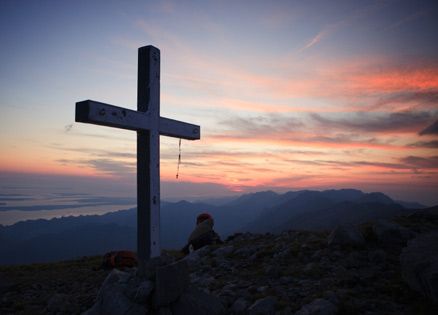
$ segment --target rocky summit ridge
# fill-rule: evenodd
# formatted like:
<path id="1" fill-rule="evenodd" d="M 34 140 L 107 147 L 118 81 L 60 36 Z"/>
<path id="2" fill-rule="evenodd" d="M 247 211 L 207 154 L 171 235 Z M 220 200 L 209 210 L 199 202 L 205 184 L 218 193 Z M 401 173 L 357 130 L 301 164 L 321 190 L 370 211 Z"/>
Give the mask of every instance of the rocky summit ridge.
<path id="1" fill-rule="evenodd" d="M 166 252 L 161 256 L 150 261 L 147 276 L 140 279 L 136 274 L 136 269 L 114 270 L 108 274 L 101 271 L 97 272 L 101 280 L 95 279 L 94 285 L 83 275 L 91 271 L 83 269 L 72 270 L 82 282 L 74 285 L 75 279 L 71 277 L 63 284 L 72 288 L 67 292 L 61 284 L 54 288 L 34 283 L 33 295 L 38 290 L 52 290 L 53 294 L 31 312 L 27 306 L 16 309 L 17 299 L 33 298 L 31 293 L 21 286 L 22 292 L 16 292 L 17 284 L 0 287 L 1 299 L 0 314 L 28 313 L 65 314 L 192 314 L 298 314 L 438 314 L 438 213 L 436 208 L 419 211 L 412 215 L 399 217 L 391 221 L 377 221 L 359 225 L 339 226 L 330 231 L 287 231 L 277 234 L 262 234 L 244 233 L 231 235 L 223 245 L 206 246 L 183 258 L 172 252 Z M 5 274 L 2 266 L 0 275 Z"/>

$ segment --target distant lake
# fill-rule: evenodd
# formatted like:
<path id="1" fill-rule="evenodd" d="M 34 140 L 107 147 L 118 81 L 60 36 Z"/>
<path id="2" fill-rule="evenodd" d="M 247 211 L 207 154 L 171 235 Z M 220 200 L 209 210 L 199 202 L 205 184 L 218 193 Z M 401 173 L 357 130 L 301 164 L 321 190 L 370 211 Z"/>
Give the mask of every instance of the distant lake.
<path id="1" fill-rule="evenodd" d="M 116 196 L 105 196 L 92 194 L 85 192 L 76 192 L 72 193 L 68 190 L 64 191 L 49 192 L 44 188 L 40 188 L 20 186 L 15 186 L 11 187 L 2 187 L 0 191 L 0 225 L 10 225 L 20 221 L 34 219 L 49 219 L 57 217 L 102 214 L 123 209 L 131 208 L 136 206 L 136 198 L 132 197 Z"/>

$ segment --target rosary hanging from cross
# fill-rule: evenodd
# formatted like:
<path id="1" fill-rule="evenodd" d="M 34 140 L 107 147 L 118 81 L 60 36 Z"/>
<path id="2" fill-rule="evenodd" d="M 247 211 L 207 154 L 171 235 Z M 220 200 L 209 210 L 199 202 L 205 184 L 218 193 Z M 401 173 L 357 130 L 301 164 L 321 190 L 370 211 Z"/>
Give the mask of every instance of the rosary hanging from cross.
<path id="1" fill-rule="evenodd" d="M 176 178 L 177 180 L 179 176 L 179 172 L 181 161 L 181 137 L 179 140 L 179 149 L 178 160 L 177 169 Z"/>

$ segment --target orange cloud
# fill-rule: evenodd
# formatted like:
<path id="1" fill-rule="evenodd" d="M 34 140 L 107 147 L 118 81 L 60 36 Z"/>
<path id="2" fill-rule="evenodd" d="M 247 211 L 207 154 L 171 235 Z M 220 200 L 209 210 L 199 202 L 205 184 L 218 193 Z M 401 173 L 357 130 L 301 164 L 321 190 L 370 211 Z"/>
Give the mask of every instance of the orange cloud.
<path id="1" fill-rule="evenodd" d="M 45 160 L 43 164 L 39 161 L 30 160 L 26 157 L 16 157 L 12 160 L 8 160 L 2 159 L 0 162 L 0 172 L 17 173 L 40 174 L 64 175 L 79 176 L 88 176 L 105 177 L 105 175 L 97 173 L 94 169 L 90 168 L 81 167 L 75 166 L 71 166 L 67 167 L 55 162 L 49 160 Z"/>
<path id="2" fill-rule="evenodd" d="M 389 92 L 412 91 L 425 90 L 438 89 L 438 68 L 425 68 L 423 69 L 411 69 L 407 70 L 399 69 L 390 69 L 385 71 L 374 73 L 368 73 L 358 74 L 349 78 L 349 88 L 357 91 L 361 90 L 362 93 L 367 92 L 373 93 L 378 92 Z"/>
<path id="3" fill-rule="evenodd" d="M 317 133 L 310 131 L 299 131 L 289 132 L 281 131 L 263 132 L 263 130 L 256 135 L 254 132 L 226 132 L 207 135 L 208 141 L 216 144 L 233 143 L 238 143 L 265 144 L 273 147 L 277 146 L 282 147 L 317 148 L 325 150 L 332 148 L 369 148 L 385 150 L 407 150 L 406 146 L 399 144 L 389 143 L 385 143 L 377 141 L 373 138 L 360 138 L 343 135 L 332 135 L 328 132 L 324 135 L 319 132 Z"/>

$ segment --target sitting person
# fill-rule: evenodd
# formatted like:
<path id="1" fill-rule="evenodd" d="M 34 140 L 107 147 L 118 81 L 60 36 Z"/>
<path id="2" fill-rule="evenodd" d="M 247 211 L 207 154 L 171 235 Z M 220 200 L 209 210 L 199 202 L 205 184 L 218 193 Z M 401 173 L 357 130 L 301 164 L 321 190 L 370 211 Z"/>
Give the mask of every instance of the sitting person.
<path id="1" fill-rule="evenodd" d="M 214 244 L 219 244 L 223 243 L 220 238 L 218 234 L 213 230 L 214 221 L 211 215 L 207 213 L 203 213 L 197 216 L 196 227 L 190 235 L 188 240 L 188 244 L 181 251 L 186 255 L 193 251 L 198 249 L 204 246 Z"/>

